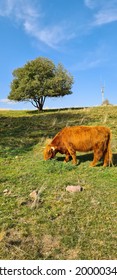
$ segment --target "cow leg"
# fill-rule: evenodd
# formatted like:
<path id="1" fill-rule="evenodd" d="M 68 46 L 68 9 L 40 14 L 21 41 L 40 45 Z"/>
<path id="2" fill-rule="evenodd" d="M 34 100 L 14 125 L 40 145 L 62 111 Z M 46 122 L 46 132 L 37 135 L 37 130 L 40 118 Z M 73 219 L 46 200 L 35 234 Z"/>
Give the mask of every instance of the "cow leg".
<path id="1" fill-rule="evenodd" d="M 75 164 L 76 166 L 77 162 L 76 155 L 76 151 L 74 149 L 72 144 L 68 145 L 70 146 L 67 146 L 68 151 L 70 156 L 72 157 L 73 161 L 72 160 L 73 164 Z"/>
<path id="2" fill-rule="evenodd" d="M 106 152 L 105 150 L 103 157 L 104 155 L 104 162 L 103 166 L 105 167 L 109 165 L 109 153 L 107 149 Z"/>
<path id="3" fill-rule="evenodd" d="M 102 158 L 103 154 L 103 149 L 95 147 L 97 148 L 95 149 L 94 150 L 94 158 L 90 165 L 90 166 L 94 167 L 101 158 Z"/>
<path id="4" fill-rule="evenodd" d="M 65 157 L 64 162 L 68 162 L 70 157 L 69 151 L 68 154 L 67 152 Z"/>
<path id="5" fill-rule="evenodd" d="M 77 152 L 75 152 L 71 154 L 73 161 L 72 159 L 72 163 L 76 165 L 77 164 L 76 153 Z"/>

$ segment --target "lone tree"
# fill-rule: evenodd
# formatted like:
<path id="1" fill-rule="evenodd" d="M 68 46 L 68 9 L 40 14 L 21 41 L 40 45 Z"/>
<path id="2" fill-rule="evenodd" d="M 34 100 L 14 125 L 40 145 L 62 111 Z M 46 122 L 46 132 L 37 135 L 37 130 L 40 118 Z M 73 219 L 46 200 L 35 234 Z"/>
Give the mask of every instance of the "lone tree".
<path id="1" fill-rule="evenodd" d="M 46 58 L 40 57 L 28 62 L 23 66 L 25 67 L 18 68 L 13 71 L 13 80 L 11 84 L 11 90 L 8 97 L 10 100 L 21 101 L 28 101 L 40 111 L 43 109 L 44 104 L 46 97 L 54 97 L 63 96 L 67 94 L 72 94 L 71 87 L 73 83 L 73 77 L 66 71 L 62 65 L 63 64 L 58 64 L 56 67 L 53 62 Z"/>

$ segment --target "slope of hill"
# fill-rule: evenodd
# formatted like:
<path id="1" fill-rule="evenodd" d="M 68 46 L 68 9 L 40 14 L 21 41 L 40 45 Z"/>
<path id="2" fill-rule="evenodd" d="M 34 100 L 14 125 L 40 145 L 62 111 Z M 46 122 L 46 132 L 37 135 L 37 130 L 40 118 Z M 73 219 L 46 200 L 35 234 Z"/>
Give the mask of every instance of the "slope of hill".
<path id="1" fill-rule="evenodd" d="M 1 165 L 0 178 L 0 259 L 100 259 L 117 259 L 117 252 L 116 248 L 117 240 L 117 226 L 116 222 L 117 212 L 117 120 L 117 106 L 105 106 L 92 108 L 61 110 L 51 110 L 39 113 L 35 111 L 0 111 L 0 124 L 1 128 L 0 145 L 0 161 Z M 60 129 L 67 125 L 104 125 L 110 127 L 112 132 L 112 146 L 114 166 L 103 168 L 101 162 L 94 168 L 90 168 L 89 165 L 92 158 L 92 153 L 76 153 L 79 160 L 79 165 L 73 166 L 70 160 L 68 164 L 63 163 L 64 156 L 58 154 L 55 159 L 45 162 L 43 159 L 43 150 L 48 140 L 54 136 Z M 83 187 L 83 192 L 70 193 L 65 190 L 68 185 L 79 185 Z"/>

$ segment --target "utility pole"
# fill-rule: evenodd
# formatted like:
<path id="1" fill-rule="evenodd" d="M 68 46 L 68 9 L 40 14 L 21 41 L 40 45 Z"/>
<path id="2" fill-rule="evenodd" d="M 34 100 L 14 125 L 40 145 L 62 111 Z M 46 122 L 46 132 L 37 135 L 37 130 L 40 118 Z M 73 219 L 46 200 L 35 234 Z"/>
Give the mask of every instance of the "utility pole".
<path id="1" fill-rule="evenodd" d="M 102 98 L 102 105 L 104 101 L 104 93 L 105 87 L 103 86 L 101 86 L 101 90 Z"/>

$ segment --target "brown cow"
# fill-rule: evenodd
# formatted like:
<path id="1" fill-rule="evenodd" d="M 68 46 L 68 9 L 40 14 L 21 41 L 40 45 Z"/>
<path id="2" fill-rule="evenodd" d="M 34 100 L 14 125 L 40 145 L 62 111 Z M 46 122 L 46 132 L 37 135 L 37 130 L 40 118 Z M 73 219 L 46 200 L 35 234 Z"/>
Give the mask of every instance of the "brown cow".
<path id="1" fill-rule="evenodd" d="M 104 162 L 103 166 L 111 165 L 112 161 L 112 154 L 110 146 L 110 138 L 111 134 L 110 129 L 106 127 L 96 126 L 72 126 L 70 127 L 66 127 L 56 134 L 51 143 L 47 145 L 44 151 L 44 159 L 47 160 L 55 157 L 55 156 L 58 152 L 66 155 L 65 160 L 65 162 L 69 161 L 70 156 L 72 157 L 74 165 L 75 164 L 77 164 L 76 153 L 76 151 L 83 152 L 88 152 L 93 150 L 94 154 L 94 157 L 91 166 L 95 166 L 99 160 L 103 157 L 104 158 Z"/>

